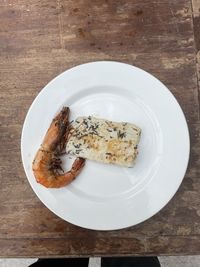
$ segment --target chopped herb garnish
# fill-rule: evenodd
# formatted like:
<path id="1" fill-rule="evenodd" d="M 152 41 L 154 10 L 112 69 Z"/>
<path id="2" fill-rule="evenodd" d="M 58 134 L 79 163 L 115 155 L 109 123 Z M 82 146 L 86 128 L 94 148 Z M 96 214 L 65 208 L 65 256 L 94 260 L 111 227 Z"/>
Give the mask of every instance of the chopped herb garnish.
<path id="1" fill-rule="evenodd" d="M 125 132 L 121 132 L 120 129 L 117 134 L 118 138 L 121 138 L 126 137 L 126 133 Z"/>
<path id="2" fill-rule="evenodd" d="M 88 127 L 88 122 L 85 120 L 83 120 L 83 125 L 84 123 L 87 129 Z"/>
<path id="3" fill-rule="evenodd" d="M 93 135 L 97 135 L 98 137 L 98 133 L 95 131 L 94 131 L 89 134 Z"/>
<path id="4" fill-rule="evenodd" d="M 97 124 L 95 125 L 90 125 L 89 130 L 96 131 L 96 129 L 100 126 Z"/>
<path id="5" fill-rule="evenodd" d="M 81 133 L 77 133 L 77 134 L 73 136 L 78 137 L 76 138 L 80 139 L 85 136 L 88 136 L 88 134 L 85 134 L 81 135 Z"/>
<path id="6" fill-rule="evenodd" d="M 73 142 L 74 147 L 76 148 L 80 148 L 81 144 L 77 144 L 76 146 Z"/>

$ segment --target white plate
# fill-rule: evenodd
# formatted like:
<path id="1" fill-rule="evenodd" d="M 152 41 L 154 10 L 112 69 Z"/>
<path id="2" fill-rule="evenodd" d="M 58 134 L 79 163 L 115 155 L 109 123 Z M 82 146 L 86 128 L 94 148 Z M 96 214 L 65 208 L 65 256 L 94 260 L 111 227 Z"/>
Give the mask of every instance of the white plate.
<path id="1" fill-rule="evenodd" d="M 21 146 L 22 160 L 27 177 L 34 191 L 42 202 L 57 215 L 67 221 L 85 228 L 100 230 L 120 229 L 137 224 L 149 218 L 163 208 L 176 192 L 182 181 L 187 167 L 189 156 L 189 136 L 186 121 L 181 108 L 172 94 L 159 80 L 141 69 L 122 63 L 101 61 L 80 65 L 64 72 L 53 80 L 41 91 L 32 104 L 25 119 L 22 133 Z M 126 168 L 87 161 L 83 170 L 73 183 L 61 189 L 48 189 L 36 183 L 31 167 L 32 162 L 36 152 L 39 147 L 53 117 L 64 106 L 69 106 L 71 110 L 71 119 L 85 115 L 93 115 L 115 121 L 125 121 L 134 123 L 142 129 L 141 140 L 139 146 L 139 153 L 134 168 Z M 65 168 L 69 165 L 68 159 Z"/>

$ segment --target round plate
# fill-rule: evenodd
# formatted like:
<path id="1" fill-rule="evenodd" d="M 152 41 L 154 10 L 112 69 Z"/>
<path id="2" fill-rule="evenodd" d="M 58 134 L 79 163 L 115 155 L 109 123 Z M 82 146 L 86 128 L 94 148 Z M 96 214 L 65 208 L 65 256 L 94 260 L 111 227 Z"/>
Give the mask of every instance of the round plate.
<path id="1" fill-rule="evenodd" d="M 123 63 L 102 61 L 84 64 L 73 68 L 66 71 L 54 79 L 41 91 L 32 104 L 27 114 L 22 131 L 21 150 L 24 168 L 28 179 L 34 191 L 42 202 L 52 211 L 61 218 L 76 225 L 94 230 L 109 230 L 125 228 L 139 223 L 149 218 L 163 208 L 176 192 L 182 181 L 187 167 L 189 156 L 189 136 L 186 121 L 181 108 L 172 94 L 159 80 L 141 69 Z M 139 154 L 133 168 L 126 168 L 98 163 L 88 160 L 82 172 L 70 185 L 59 189 L 47 189 L 36 182 L 32 170 L 32 161 L 54 116 L 60 111 L 63 106 L 69 106 L 71 111 L 70 120 L 74 119 L 78 116 L 92 115 L 110 120 L 134 123 L 142 129 L 141 139 L 139 145 Z M 64 167 L 68 169 L 71 159 L 64 157 Z"/>

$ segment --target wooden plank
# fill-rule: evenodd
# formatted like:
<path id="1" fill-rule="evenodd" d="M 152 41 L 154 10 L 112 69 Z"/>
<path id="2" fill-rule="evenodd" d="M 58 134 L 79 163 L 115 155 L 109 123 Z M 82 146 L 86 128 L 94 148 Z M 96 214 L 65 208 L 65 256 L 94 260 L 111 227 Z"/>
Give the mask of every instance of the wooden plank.
<path id="1" fill-rule="evenodd" d="M 158 255 L 156 254 L 162 251 L 168 255 L 185 255 L 185 251 L 187 250 L 186 256 L 187 255 L 199 255 L 200 244 L 200 240 L 199 236 L 179 237 L 180 236 L 174 237 L 167 236 L 165 237 L 154 237 L 149 240 L 148 239 L 149 245 L 149 250 L 152 251 L 152 255 Z"/>
<path id="2" fill-rule="evenodd" d="M 1 251 L 4 255 L 8 255 L 11 257 L 19 257 L 19 255 L 23 257 L 31 256 L 32 257 L 38 257 L 42 255 L 47 256 L 46 252 L 48 251 L 48 256 L 51 257 L 73 256 L 78 257 L 82 256 L 87 257 L 91 255 L 95 256 L 99 255 L 114 255 L 118 254 L 125 255 L 129 255 L 131 250 L 134 255 L 137 255 L 140 251 L 144 251 L 144 242 L 133 238 L 131 241 L 127 239 L 121 238 L 112 238 L 114 239 L 106 238 L 96 239 L 94 235 L 89 235 L 88 238 L 86 236 L 80 239 L 75 237 L 68 239 L 63 238 L 57 239 L 52 238 L 44 239 L 39 238 L 37 239 L 0 239 L 0 245 Z"/>
<path id="3" fill-rule="evenodd" d="M 192 0 L 192 4 L 193 18 L 194 36 L 196 52 L 196 67 L 197 73 L 198 85 L 199 91 L 200 89 L 200 1 L 196 0 Z M 199 96 L 199 100 L 200 102 L 200 98 Z"/>
<path id="4" fill-rule="evenodd" d="M 172 236 L 158 237 L 153 237 L 147 240 L 144 237 L 140 239 L 131 238 L 127 239 L 123 238 L 104 238 L 98 239 L 93 236 L 89 238 L 81 238 L 83 239 L 75 238 L 67 239 L 63 238 L 57 239 L 52 238 L 44 239 L 39 238 L 37 239 L 0 239 L 1 252 L 5 255 L 9 255 L 9 257 L 31 257 L 47 257 L 67 257 L 76 257 L 107 256 L 136 256 L 143 255 L 147 256 L 158 255 L 198 255 L 199 253 L 200 241 L 199 236 L 177 237 Z"/>
<path id="5" fill-rule="evenodd" d="M 199 240 L 200 230 L 199 196 L 200 192 L 199 172 L 200 160 L 200 130 L 195 47 L 193 35 L 192 14 L 191 4 L 189 0 L 137 1 L 122 0 L 118 1 L 103 1 L 96 0 L 92 2 L 88 0 L 66 1 L 12 0 L 0 1 L 0 70 L 1 105 L 0 110 L 0 132 L 1 136 L 0 151 L 0 226 L 0 257 L 32 256 L 39 257 L 57 256 L 121 255 L 186 254 L 199 254 L 200 250 Z M 22 125 L 27 111 L 34 98 L 47 82 L 66 69 L 78 64 L 96 60 L 116 60 L 129 63 L 145 69 L 163 81 L 177 98 L 183 109 L 189 124 L 191 139 L 191 158 L 187 173 L 179 190 L 175 196 L 165 208 L 149 220 L 139 225 L 118 231 L 103 232 L 86 230 L 68 223 L 60 219 L 47 209 L 37 198 L 30 187 L 25 176 L 21 162 L 20 153 L 20 141 Z"/>

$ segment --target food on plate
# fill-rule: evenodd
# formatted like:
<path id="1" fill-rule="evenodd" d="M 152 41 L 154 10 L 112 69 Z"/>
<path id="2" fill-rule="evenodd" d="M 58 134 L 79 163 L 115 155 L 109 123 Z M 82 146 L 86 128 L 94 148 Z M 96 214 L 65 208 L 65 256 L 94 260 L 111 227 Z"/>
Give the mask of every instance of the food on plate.
<path id="1" fill-rule="evenodd" d="M 139 142 L 141 133 L 141 129 L 135 125 L 127 122 L 115 122 L 90 116 L 86 117 L 79 117 L 73 122 L 69 122 L 69 107 L 63 107 L 63 108 L 54 119 L 53 119 L 40 147 L 37 152 L 32 164 L 32 169 L 37 182 L 48 188 L 57 188 L 62 187 L 72 182 L 81 171 L 85 163 L 85 159 L 95 160 L 104 163 L 111 163 L 128 167 L 132 167 L 137 154 L 137 146 Z M 62 162 L 59 156 L 65 151 L 65 147 L 67 153 L 77 157 L 72 165 L 71 170 L 64 172 L 61 166 Z"/>
<path id="2" fill-rule="evenodd" d="M 63 107 L 59 114 L 53 119 L 41 145 L 33 161 L 32 166 L 33 172 L 37 182 L 48 188 L 57 188 L 62 187 L 72 182 L 75 178 L 81 171 L 84 165 L 85 161 L 83 158 L 78 157 L 74 162 L 70 171 L 64 173 L 61 166 L 62 163 L 59 157 L 63 151 L 66 142 L 70 127 L 69 116 L 69 107 Z"/>
<path id="3" fill-rule="evenodd" d="M 110 163 L 128 167 L 133 167 L 134 161 L 138 153 L 137 148 L 140 138 L 141 133 L 141 129 L 135 125 L 130 123 L 124 122 L 115 122 L 89 116 L 87 117 L 78 117 L 72 124 L 70 129 L 66 146 L 66 152 L 75 156 L 87 159 L 98 161 L 104 163 Z"/>

